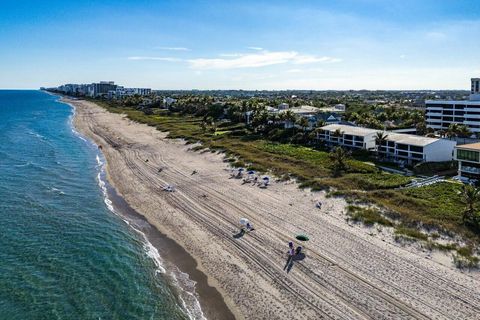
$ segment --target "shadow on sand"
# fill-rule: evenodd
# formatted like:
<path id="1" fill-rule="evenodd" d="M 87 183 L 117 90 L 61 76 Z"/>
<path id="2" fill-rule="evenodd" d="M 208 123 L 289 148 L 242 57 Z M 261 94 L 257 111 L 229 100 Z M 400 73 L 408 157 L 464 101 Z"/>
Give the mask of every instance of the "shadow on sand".
<path id="1" fill-rule="evenodd" d="M 295 261 L 301 261 L 305 259 L 306 257 L 304 253 L 299 253 L 292 257 L 292 258 L 288 264 L 287 268 L 286 269 L 287 273 L 289 273 L 293 267 Z"/>
<path id="2" fill-rule="evenodd" d="M 245 235 L 245 231 L 244 230 L 240 230 L 238 233 L 233 235 L 233 238 L 238 239 L 244 236 Z"/>

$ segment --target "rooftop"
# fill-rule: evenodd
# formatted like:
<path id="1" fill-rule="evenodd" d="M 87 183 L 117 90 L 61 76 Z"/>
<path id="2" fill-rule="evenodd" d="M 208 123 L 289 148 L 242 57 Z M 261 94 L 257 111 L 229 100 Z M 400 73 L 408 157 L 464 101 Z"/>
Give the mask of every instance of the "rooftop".
<path id="1" fill-rule="evenodd" d="M 425 104 L 450 104 L 455 103 L 469 105 L 480 105 L 480 101 L 474 100 L 425 100 Z"/>
<path id="2" fill-rule="evenodd" d="M 332 124 L 324 126 L 320 128 L 327 131 L 334 131 L 339 130 L 343 132 L 344 134 L 360 136 L 366 136 L 372 134 L 377 134 L 375 133 L 382 130 L 378 130 L 360 127 L 336 124 Z"/>
<path id="3" fill-rule="evenodd" d="M 457 145 L 456 148 L 474 150 L 479 150 L 480 152 L 480 143 L 470 143 L 472 144 Z"/>
<path id="4" fill-rule="evenodd" d="M 425 146 L 440 140 L 441 139 L 421 136 L 410 134 L 392 133 L 388 133 L 387 131 L 387 140 L 389 141 L 393 141 L 400 144 L 404 144 L 418 146 Z"/>
<path id="5" fill-rule="evenodd" d="M 320 109 L 312 106 L 304 105 L 303 106 L 290 108 L 289 110 L 290 110 L 295 113 L 316 113 L 320 111 Z"/>
<path id="6" fill-rule="evenodd" d="M 393 141 L 400 144 L 406 144 L 416 146 L 426 146 L 441 139 L 436 138 L 432 138 L 410 134 L 395 133 L 389 132 L 385 132 L 386 136 L 388 141 Z M 333 124 L 322 127 L 321 129 L 331 131 L 339 130 L 346 134 L 350 135 L 363 136 L 363 137 L 380 132 L 384 132 L 384 130 L 378 130 L 360 127 L 336 124 Z"/>

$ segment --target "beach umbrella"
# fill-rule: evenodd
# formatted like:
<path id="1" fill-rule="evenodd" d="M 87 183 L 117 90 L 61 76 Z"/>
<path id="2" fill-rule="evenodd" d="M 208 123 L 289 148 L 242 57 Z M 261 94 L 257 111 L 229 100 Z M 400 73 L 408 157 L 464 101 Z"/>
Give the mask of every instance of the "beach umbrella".
<path id="1" fill-rule="evenodd" d="M 305 242 L 309 240 L 309 237 L 307 235 L 303 234 L 299 234 L 295 236 L 296 239 L 300 241 Z"/>
<path id="2" fill-rule="evenodd" d="M 251 170 L 247 172 L 249 173 L 247 174 L 251 174 L 249 175 L 254 174 L 255 174 L 255 171 Z"/>
<path id="3" fill-rule="evenodd" d="M 245 226 L 249 223 L 249 220 L 246 218 L 241 218 L 240 220 L 240 224 L 242 225 L 246 225 Z"/>
<path id="4" fill-rule="evenodd" d="M 239 168 L 238 171 L 240 172 L 244 171 L 244 168 Z"/>
<path id="5" fill-rule="evenodd" d="M 267 176 L 265 176 L 264 178 L 263 176 L 263 180 L 267 180 L 266 181 L 271 179 Z"/>

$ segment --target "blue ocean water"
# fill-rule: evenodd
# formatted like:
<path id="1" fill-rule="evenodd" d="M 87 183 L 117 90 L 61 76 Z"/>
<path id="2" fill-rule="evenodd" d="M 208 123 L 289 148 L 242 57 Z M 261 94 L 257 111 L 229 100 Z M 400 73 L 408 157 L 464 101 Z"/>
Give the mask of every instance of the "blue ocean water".
<path id="1" fill-rule="evenodd" d="M 97 177 L 100 169 L 96 159 L 98 151 L 94 146 L 81 139 L 72 131 L 70 120 L 73 111 L 70 106 L 57 102 L 58 98 L 39 91 L 0 91 L 0 319 L 187 319 L 186 311 L 181 307 L 176 291 L 159 270 L 154 260 L 147 254 L 145 240 L 122 220 L 107 208 Z"/>

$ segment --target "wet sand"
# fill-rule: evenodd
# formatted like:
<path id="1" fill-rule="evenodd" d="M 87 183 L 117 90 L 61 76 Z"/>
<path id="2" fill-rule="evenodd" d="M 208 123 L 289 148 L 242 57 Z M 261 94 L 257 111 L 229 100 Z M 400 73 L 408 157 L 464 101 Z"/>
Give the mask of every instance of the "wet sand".
<path id="1" fill-rule="evenodd" d="M 152 225 L 184 248 L 197 262 L 199 270 L 207 276 L 208 284 L 216 288 L 236 318 L 244 319 L 476 319 L 480 311 L 480 280 L 477 273 L 460 272 L 453 267 L 436 263 L 426 252 L 409 250 L 379 237 L 373 237 L 363 229 L 346 223 L 344 211 L 346 204 L 342 199 L 326 198 L 323 192 L 314 193 L 298 189 L 294 182 L 275 182 L 264 190 L 231 178 L 229 168 L 222 155 L 209 152 L 193 152 L 183 141 L 166 139 L 166 134 L 145 125 L 132 122 L 122 115 L 110 113 L 90 102 L 79 100 L 66 100 L 76 106 L 77 114 L 74 122 L 77 129 L 100 145 L 107 160 L 108 179 L 126 202 Z M 306 259 L 295 262 L 289 274 L 284 270 L 286 245 L 297 233 L 307 233 L 311 239 L 306 245 Z M 238 222 L 243 216 L 254 222 L 256 230 L 239 238 L 232 237 L 238 232 Z M 169 184 L 175 186 L 176 192 L 162 192 L 162 187 Z M 322 209 L 315 208 L 315 203 L 320 200 L 323 204 Z M 199 172 L 192 175 L 193 169 Z"/>
<path id="2" fill-rule="evenodd" d="M 145 217 L 141 215 L 128 205 L 128 203 L 121 197 L 111 185 L 107 184 L 108 198 L 111 200 L 116 212 L 120 214 L 131 226 L 140 231 L 146 236 L 148 240 L 158 251 L 163 260 L 169 265 L 166 266 L 169 270 L 173 267 L 178 269 L 182 272 L 188 274 L 190 280 L 196 281 L 195 292 L 198 296 L 203 314 L 208 319 L 219 319 L 232 320 L 236 318 L 224 302 L 223 298 L 216 288 L 209 285 L 207 276 L 198 269 L 195 259 L 182 247 L 177 243 L 163 234 L 157 229 L 148 223 Z"/>

